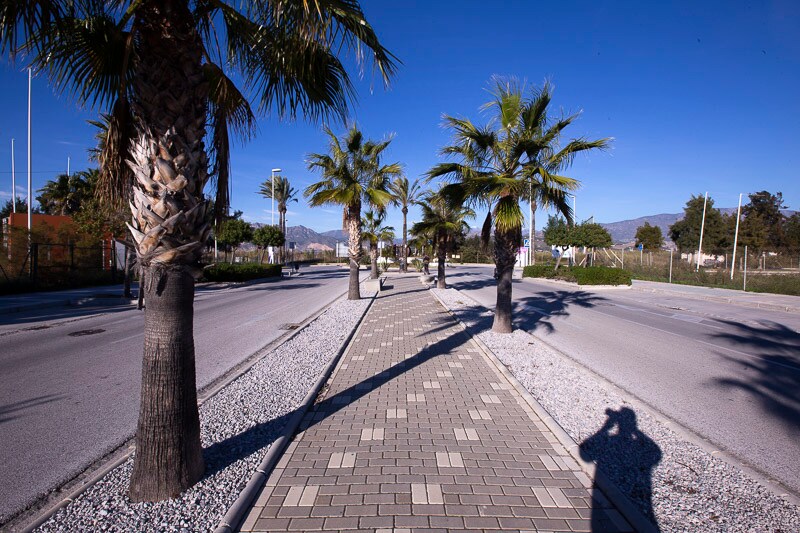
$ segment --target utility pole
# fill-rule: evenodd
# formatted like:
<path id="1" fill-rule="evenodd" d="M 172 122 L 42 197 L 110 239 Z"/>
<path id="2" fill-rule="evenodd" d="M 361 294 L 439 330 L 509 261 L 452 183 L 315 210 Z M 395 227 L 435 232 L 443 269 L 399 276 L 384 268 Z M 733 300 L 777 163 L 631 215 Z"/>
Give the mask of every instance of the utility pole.
<path id="1" fill-rule="evenodd" d="M 11 158 L 12 180 L 12 213 L 16 213 L 16 192 L 15 169 L 14 142 L 15 141 L 12 137 L 11 142 Z"/>
<path id="2" fill-rule="evenodd" d="M 706 212 L 706 208 L 708 196 L 708 192 L 706 192 L 705 195 L 703 212 L 701 224 L 700 239 L 698 246 L 697 262 L 696 271 L 699 271 L 700 262 L 702 253 L 702 243 L 704 228 L 704 224 Z"/>
<path id="3" fill-rule="evenodd" d="M 741 213 L 742 193 L 740 193 L 737 214 L 733 252 L 731 260 L 731 270 L 730 277 L 731 281 L 733 280 L 735 268 L 735 261 L 737 245 L 738 237 L 739 226 Z"/>

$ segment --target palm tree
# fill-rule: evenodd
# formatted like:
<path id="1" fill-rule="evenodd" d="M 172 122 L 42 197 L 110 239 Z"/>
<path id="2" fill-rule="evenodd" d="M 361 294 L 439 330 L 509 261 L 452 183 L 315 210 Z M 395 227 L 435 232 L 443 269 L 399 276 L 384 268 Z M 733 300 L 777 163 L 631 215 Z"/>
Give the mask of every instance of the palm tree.
<path id="1" fill-rule="evenodd" d="M 66 216 L 76 214 L 84 202 L 92 198 L 98 179 L 99 174 L 96 169 L 84 170 L 69 175 L 65 174 L 58 175 L 55 180 L 50 180 L 37 192 L 41 194 L 36 198 L 45 214 Z"/>
<path id="2" fill-rule="evenodd" d="M 396 206 L 401 207 L 401 211 L 403 215 L 403 229 L 402 252 L 400 260 L 400 272 L 407 272 L 408 247 L 407 244 L 407 216 L 409 206 L 415 204 L 419 200 L 421 193 L 421 185 L 417 179 L 411 184 L 404 175 L 395 179 L 390 185 L 390 190 L 393 196 L 391 203 Z"/>
<path id="3" fill-rule="evenodd" d="M 288 179 L 279 175 L 274 177 L 274 189 L 273 186 L 273 179 L 271 177 L 263 182 L 258 192 L 266 198 L 273 198 L 273 195 L 278 204 L 279 220 L 279 229 L 286 237 L 286 222 L 287 204 L 292 201 L 297 202 L 298 200 L 297 195 L 299 191 L 292 187 Z M 279 248 L 279 263 L 285 262 L 285 244 Z"/>
<path id="4" fill-rule="evenodd" d="M 473 210 L 462 205 L 453 204 L 450 199 L 438 193 L 428 192 L 420 203 L 422 211 L 422 220 L 413 225 L 412 232 L 420 235 L 424 234 L 431 235 L 435 240 L 438 265 L 437 272 L 437 288 L 446 288 L 445 276 L 446 256 L 449 247 L 456 236 L 462 232 L 469 231 L 469 226 L 465 220 L 476 216 Z"/>
<path id="5" fill-rule="evenodd" d="M 456 181 L 446 187 L 444 193 L 455 199 L 468 201 L 489 208 L 482 230 L 482 241 L 488 242 L 492 225 L 495 229 L 494 257 L 498 274 L 496 310 L 492 330 L 506 334 L 512 332 L 512 276 L 518 248 L 521 243 L 521 229 L 524 218 L 519 202 L 526 199 L 537 202 L 539 206 L 558 209 L 571 221 L 572 213 L 566 198 L 567 191 L 577 189 L 579 181 L 559 174 L 568 168 L 577 153 L 607 147 L 611 139 L 590 140 L 582 139 L 572 140 L 563 147 L 559 145 L 562 132 L 578 115 L 571 115 L 552 121 L 547 114 L 552 92 L 549 83 L 525 98 L 522 88 L 513 80 L 493 78 L 493 98 L 482 107 L 494 113 L 493 119 L 488 125 L 480 127 L 465 119 L 445 117 L 446 124 L 454 130 L 454 144 L 443 149 L 443 155 L 457 157 L 460 161 L 437 164 L 428 174 L 429 178 L 444 176 Z"/>
<path id="6" fill-rule="evenodd" d="M 390 226 L 382 226 L 386 216 L 386 212 L 382 210 L 374 211 L 370 210 L 365 213 L 362 222 L 362 239 L 369 241 L 369 251 L 371 262 L 371 279 L 379 279 L 378 264 L 379 242 L 390 242 L 394 240 L 394 228 Z"/>
<path id="7" fill-rule="evenodd" d="M 212 225 L 228 209 L 229 130 L 247 139 L 255 130 L 255 118 L 249 102 L 225 71 L 235 67 L 263 112 L 275 108 L 279 116 L 292 118 L 299 112 L 311 117 L 345 117 L 353 94 L 349 75 L 336 53 L 351 50 L 359 61 L 366 48 L 386 83 L 395 68 L 393 56 L 381 45 L 356 1 L 309 5 L 305 0 L 276 0 L 268 2 L 153 0 L 102 2 L 75 2 L 71 0 L 40 0 L 36 2 L 3 2 L 0 11 L 0 47 L 12 55 L 23 52 L 36 70 L 46 70 L 57 91 L 68 91 L 81 102 L 110 111 L 110 125 L 101 155 L 102 173 L 99 188 L 108 201 L 131 201 L 133 220 L 129 226 L 142 270 L 146 308 L 141 400 L 135 459 L 129 494 L 134 501 L 158 500 L 175 496 L 198 480 L 204 472 L 197 407 L 193 329 L 194 278 L 200 271 L 198 262 Z M 209 181 L 216 183 L 215 217 L 209 217 L 203 191 Z M 121 167 L 130 164 L 135 180 L 132 187 Z"/>
<path id="8" fill-rule="evenodd" d="M 350 270 L 348 299 L 354 300 L 360 299 L 359 281 L 358 269 L 362 253 L 361 207 L 363 202 L 376 209 L 383 209 L 391 200 L 391 195 L 388 190 L 389 179 L 400 175 L 402 169 L 399 163 L 382 165 L 380 159 L 382 152 L 390 145 L 391 139 L 378 142 L 365 139 L 354 123 L 340 142 L 332 130 L 326 127 L 324 131 L 329 136 L 329 154 L 308 154 L 308 169 L 322 172 L 322 180 L 307 187 L 304 192 L 311 206 L 331 204 L 343 206 L 343 228 L 348 234 L 348 249 L 350 261 Z"/>

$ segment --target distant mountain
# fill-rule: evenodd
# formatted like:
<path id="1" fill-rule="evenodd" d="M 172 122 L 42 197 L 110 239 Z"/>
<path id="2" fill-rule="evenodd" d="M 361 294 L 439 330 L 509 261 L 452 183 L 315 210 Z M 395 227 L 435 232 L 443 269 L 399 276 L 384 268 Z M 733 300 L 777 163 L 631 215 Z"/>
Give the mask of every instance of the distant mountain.
<path id="1" fill-rule="evenodd" d="M 632 243 L 635 239 L 636 230 L 646 222 L 651 225 L 660 227 L 666 241 L 669 242 L 669 227 L 677 221 L 683 218 L 683 212 L 671 214 L 667 213 L 640 217 L 633 219 L 607 223 L 600 223 L 610 234 L 614 243 Z M 347 242 L 347 232 L 340 229 L 327 231 L 320 233 L 303 226 L 293 226 L 287 228 L 287 241 L 295 241 L 299 250 L 313 249 L 320 250 L 334 250 L 337 242 Z M 536 247 L 545 247 L 541 230 L 537 228 L 536 237 Z M 737 207 L 718 209 L 724 214 L 736 214 Z M 788 217 L 797 212 L 792 210 L 782 210 L 783 214 Z M 472 235 L 480 235 L 480 229 L 473 229 L 468 233 Z M 400 244 L 402 235 L 398 235 L 395 242 Z M 523 229 L 523 237 L 527 237 L 527 229 Z"/>
<path id="2" fill-rule="evenodd" d="M 652 226 L 659 226 L 666 240 L 668 240 L 669 226 L 673 224 L 683 217 L 683 213 L 677 214 L 666 214 L 661 214 L 646 216 L 633 219 L 609 223 L 600 223 L 611 235 L 612 239 L 615 243 L 627 243 L 635 240 L 635 235 L 638 228 L 647 222 Z"/>
<path id="3" fill-rule="evenodd" d="M 321 234 L 304 226 L 300 225 L 287 227 L 287 234 L 286 238 L 287 242 L 295 242 L 298 250 L 305 250 L 309 249 L 322 250 L 334 250 L 338 239 L 326 234 L 333 232 L 328 232 Z"/>

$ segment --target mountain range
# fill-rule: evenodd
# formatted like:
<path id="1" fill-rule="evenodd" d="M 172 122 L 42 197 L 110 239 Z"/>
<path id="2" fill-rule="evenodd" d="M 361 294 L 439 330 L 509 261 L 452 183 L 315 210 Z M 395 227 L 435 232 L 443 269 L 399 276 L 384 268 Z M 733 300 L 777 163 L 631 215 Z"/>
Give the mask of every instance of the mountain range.
<path id="1" fill-rule="evenodd" d="M 684 213 L 663 214 L 649 215 L 633 219 L 601 224 L 610 233 L 614 243 L 632 243 L 635 239 L 636 230 L 646 222 L 651 225 L 660 227 L 665 240 L 669 241 L 669 226 L 682 218 Z M 318 250 L 334 250 L 337 242 L 347 242 L 347 233 L 342 230 L 331 230 L 320 233 L 301 225 L 287 227 L 287 241 L 294 242 L 299 250 L 313 249 Z M 721 213 L 726 214 L 736 213 L 736 207 L 733 208 L 720 208 Z M 536 234 L 537 246 L 543 239 L 540 229 Z M 789 216 L 796 211 L 784 210 L 784 216 Z M 472 233 L 478 233 L 475 229 Z M 523 230 L 524 235 L 528 233 Z M 542 223 L 537 218 L 537 222 Z"/>

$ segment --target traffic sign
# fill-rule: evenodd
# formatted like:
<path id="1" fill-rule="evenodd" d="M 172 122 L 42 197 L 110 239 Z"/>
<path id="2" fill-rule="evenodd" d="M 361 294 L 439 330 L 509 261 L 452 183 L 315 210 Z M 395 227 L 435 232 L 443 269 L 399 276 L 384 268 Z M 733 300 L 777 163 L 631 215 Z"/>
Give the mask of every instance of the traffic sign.
<path id="1" fill-rule="evenodd" d="M 527 247 L 526 248 L 530 246 L 530 240 L 529 238 L 525 238 L 524 240 L 523 238 L 523 247 Z"/>

